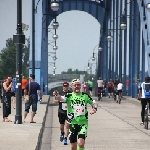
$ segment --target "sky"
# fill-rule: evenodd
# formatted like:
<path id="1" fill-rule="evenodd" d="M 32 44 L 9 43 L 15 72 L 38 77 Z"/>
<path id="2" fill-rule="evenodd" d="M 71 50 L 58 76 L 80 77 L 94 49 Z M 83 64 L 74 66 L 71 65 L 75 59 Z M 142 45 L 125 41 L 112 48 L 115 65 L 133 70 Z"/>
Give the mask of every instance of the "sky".
<path id="1" fill-rule="evenodd" d="M 57 31 L 57 33 L 59 37 L 56 42 L 57 47 L 58 45 L 58 50 L 56 51 L 56 55 L 58 59 L 56 61 L 56 74 L 60 74 L 62 71 L 66 71 L 70 68 L 72 68 L 72 70 L 78 69 L 79 70 L 86 70 L 86 66 L 88 65 L 88 60 L 92 63 L 94 63 L 90 59 L 91 56 L 92 58 L 93 49 L 95 53 L 97 53 L 98 45 L 96 48 L 96 44 L 97 46 L 99 42 L 100 30 L 100 25 L 98 21 L 92 16 L 85 12 L 79 11 L 69 11 L 58 15 L 57 20 L 59 23 L 59 27 Z M 16 33 L 17 15 L 17 0 L 0 0 L 0 35 L 0 50 L 2 50 L 6 45 L 6 41 L 8 38 L 12 38 L 14 33 Z M 30 25 L 31 15 L 31 0 L 22 0 L 22 22 L 26 24 Z M 24 33 L 27 39 L 28 38 L 30 33 L 30 26 L 29 27 L 29 30 L 24 32 Z M 52 66 L 49 66 L 48 70 L 51 74 L 53 69 Z M 50 52 L 52 52 L 52 46 L 49 45 L 48 50 Z M 49 40 L 52 40 L 52 35 L 53 34 L 49 33 Z M 52 57 L 49 57 L 49 61 L 52 62 Z M 95 68 L 91 69 L 94 70 Z M 94 64 L 93 67 L 95 67 Z"/>

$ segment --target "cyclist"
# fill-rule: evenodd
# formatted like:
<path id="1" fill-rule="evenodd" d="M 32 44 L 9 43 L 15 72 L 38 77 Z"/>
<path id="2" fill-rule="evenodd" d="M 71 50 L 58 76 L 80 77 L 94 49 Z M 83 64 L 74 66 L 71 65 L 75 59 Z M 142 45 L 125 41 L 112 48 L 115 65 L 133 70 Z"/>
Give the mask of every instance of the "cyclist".
<path id="1" fill-rule="evenodd" d="M 60 125 L 60 129 L 61 133 L 60 138 L 61 143 L 63 141 L 65 146 L 66 144 L 67 146 L 67 139 L 69 132 L 69 126 L 67 122 L 67 104 L 63 102 L 58 102 L 57 98 L 55 98 L 54 101 L 55 103 L 59 103 L 58 114 L 59 121 Z M 62 96 L 63 96 L 67 93 L 68 93 L 72 92 L 68 90 L 69 86 L 69 83 L 68 82 L 64 82 L 63 85 L 63 91 L 58 93 Z M 66 131 L 64 133 L 64 127 L 66 127 Z"/>
<path id="2" fill-rule="evenodd" d="M 56 95 L 58 101 L 63 101 L 67 102 L 67 109 L 68 121 L 70 125 L 70 136 L 71 150 L 77 150 L 77 136 L 78 138 L 78 150 L 84 150 L 85 140 L 85 139 L 87 136 L 88 120 L 88 116 L 87 105 L 88 103 L 92 105 L 92 110 L 90 111 L 90 115 L 91 114 L 97 113 L 96 112 L 98 105 L 87 93 L 81 92 L 80 93 L 81 85 L 80 80 L 78 79 L 73 79 L 72 82 L 72 88 L 73 92 L 72 93 L 68 93 L 63 97 L 59 96 L 57 91 L 53 91 L 55 92 L 52 94 Z"/>
<path id="3" fill-rule="evenodd" d="M 117 86 L 116 97 L 116 101 L 118 104 L 118 101 L 120 105 L 122 95 L 123 87 L 123 85 L 121 81 L 120 80 Z"/>
<path id="4" fill-rule="evenodd" d="M 145 77 L 145 82 L 142 82 L 141 85 L 140 89 L 140 93 L 139 97 L 141 97 L 141 121 L 140 125 L 143 125 L 144 124 L 144 120 L 145 108 L 148 102 L 149 103 L 150 103 L 150 95 L 149 91 L 150 89 L 150 81 L 149 77 Z M 148 91 L 147 94 L 144 92 Z M 145 86 L 148 85 L 148 87 Z M 149 95 L 149 96 L 147 95 L 148 93 Z"/>

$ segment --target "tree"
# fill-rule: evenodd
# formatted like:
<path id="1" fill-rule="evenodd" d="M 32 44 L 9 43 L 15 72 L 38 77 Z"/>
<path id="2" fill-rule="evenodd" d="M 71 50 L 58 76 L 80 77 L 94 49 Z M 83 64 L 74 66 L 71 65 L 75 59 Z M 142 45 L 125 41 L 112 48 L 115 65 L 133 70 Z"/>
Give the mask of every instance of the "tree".
<path id="1" fill-rule="evenodd" d="M 7 75 L 10 75 L 15 76 L 16 74 L 16 46 L 13 42 L 12 38 L 8 38 L 10 39 L 6 40 L 6 48 L 4 48 L 1 50 L 0 57 L 0 79 L 4 79 Z M 29 39 L 25 40 L 27 41 L 27 45 L 23 46 L 23 53 L 25 54 L 23 66 L 22 66 L 24 74 L 28 75 L 27 74 L 27 62 L 29 58 Z"/>

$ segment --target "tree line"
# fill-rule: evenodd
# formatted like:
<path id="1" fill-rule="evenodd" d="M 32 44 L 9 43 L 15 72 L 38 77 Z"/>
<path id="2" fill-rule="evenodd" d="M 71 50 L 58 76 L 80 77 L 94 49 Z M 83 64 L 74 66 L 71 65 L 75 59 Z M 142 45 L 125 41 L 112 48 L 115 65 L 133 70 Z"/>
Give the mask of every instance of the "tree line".
<path id="1" fill-rule="evenodd" d="M 16 44 L 13 43 L 13 39 L 12 38 L 8 38 L 6 41 L 6 47 L 1 50 L 0 55 L 0 79 L 2 80 L 8 75 L 12 75 L 14 78 L 16 75 Z M 29 72 L 29 68 L 28 70 L 29 64 L 29 51 L 30 43 L 29 39 L 30 38 L 26 39 L 26 43 L 25 45 L 21 45 L 23 46 L 22 53 L 22 75 L 26 76 L 27 77 Z"/>

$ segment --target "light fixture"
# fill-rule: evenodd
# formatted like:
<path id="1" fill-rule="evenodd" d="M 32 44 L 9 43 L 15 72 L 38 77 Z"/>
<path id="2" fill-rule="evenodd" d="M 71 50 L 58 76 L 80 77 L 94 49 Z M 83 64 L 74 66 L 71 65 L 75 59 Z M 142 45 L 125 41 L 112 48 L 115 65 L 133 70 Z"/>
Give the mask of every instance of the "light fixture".
<path id="1" fill-rule="evenodd" d="M 55 21 L 55 22 L 52 23 L 53 29 L 58 29 L 59 25 L 59 23 Z"/>
<path id="2" fill-rule="evenodd" d="M 127 26 L 125 22 L 125 16 L 124 13 L 121 17 L 121 21 L 120 28 L 123 30 L 125 30 Z"/>
<path id="3" fill-rule="evenodd" d="M 53 58 L 54 62 L 57 58 L 55 55 Z"/>
<path id="4" fill-rule="evenodd" d="M 58 48 L 59 47 L 55 45 L 54 47 L 53 45 L 53 50 L 57 50 Z"/>
<path id="5" fill-rule="evenodd" d="M 51 2 L 51 9 L 54 11 L 58 11 L 59 7 L 59 3 L 55 0 L 56 1 Z"/>
<path id="6" fill-rule="evenodd" d="M 92 57 L 92 61 L 95 61 L 95 57 Z"/>
<path id="7" fill-rule="evenodd" d="M 53 71 L 53 76 L 55 76 L 55 71 Z"/>
<path id="8" fill-rule="evenodd" d="M 149 2 L 146 6 L 147 9 L 150 13 L 150 4 Z"/>
<path id="9" fill-rule="evenodd" d="M 109 30 L 107 38 L 108 41 L 111 41 L 112 39 L 111 35 L 111 31 Z"/>
<path id="10" fill-rule="evenodd" d="M 57 40 L 58 39 L 58 35 L 55 34 L 52 36 L 54 40 Z"/>
<path id="11" fill-rule="evenodd" d="M 53 66 L 53 69 L 56 70 L 56 66 Z"/>
<path id="12" fill-rule="evenodd" d="M 101 47 L 99 47 L 98 50 L 100 52 L 104 49 Z"/>

